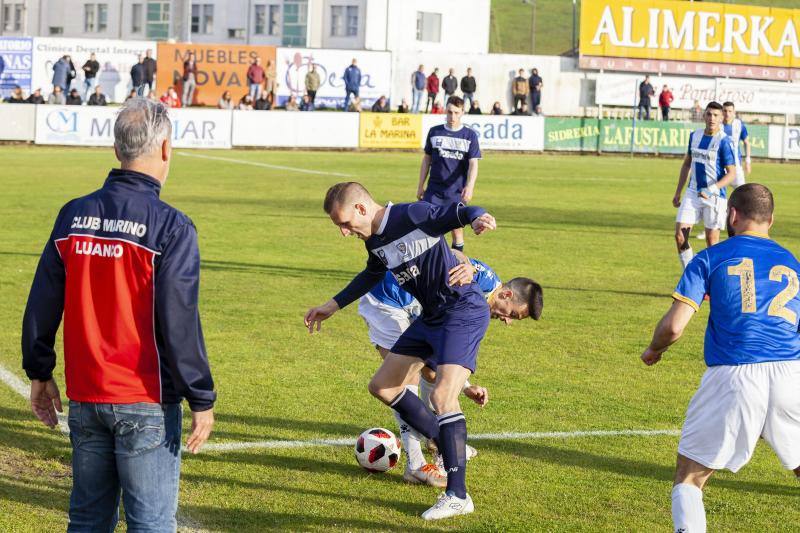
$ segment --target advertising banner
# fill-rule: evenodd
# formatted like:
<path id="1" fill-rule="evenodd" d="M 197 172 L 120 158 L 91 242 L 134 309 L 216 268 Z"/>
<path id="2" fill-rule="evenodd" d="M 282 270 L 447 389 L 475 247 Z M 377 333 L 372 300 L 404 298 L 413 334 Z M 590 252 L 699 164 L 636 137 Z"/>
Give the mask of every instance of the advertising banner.
<path id="1" fill-rule="evenodd" d="M 359 146 L 363 148 L 398 148 L 417 149 L 424 143 L 422 114 L 374 113 L 360 113 Z"/>
<path id="2" fill-rule="evenodd" d="M 36 115 L 36 128 L 35 143 L 41 144 L 77 145 L 84 146 L 112 146 L 114 142 L 113 129 L 117 108 L 86 106 L 64 106 L 38 105 Z M 174 148 L 230 148 L 231 124 L 231 112 L 222 110 L 182 109 L 174 109 L 169 111 L 173 127 L 172 144 Z"/>
<path id="3" fill-rule="evenodd" d="M 257 56 L 261 58 L 261 65 L 265 70 L 275 68 L 275 46 L 258 46 L 182 43 L 170 43 L 158 42 L 159 57 L 157 83 L 160 90 L 173 85 L 180 96 L 182 93 L 183 63 L 188 59 L 190 52 L 194 53 L 198 70 L 193 100 L 194 105 L 217 106 L 219 100 L 225 91 L 230 91 L 235 103 L 250 91 L 247 79 L 247 70 Z"/>
<path id="4" fill-rule="evenodd" d="M 544 149 L 544 118 L 540 117 L 503 115 L 499 116 L 487 115 L 463 115 L 461 124 L 474 130 L 478 135 L 480 149 L 485 150 L 531 150 L 540 151 Z M 418 145 L 423 147 L 429 130 L 433 126 L 445 123 L 445 115 L 423 115 L 421 143 Z"/>
<path id="5" fill-rule="evenodd" d="M 238 146 L 333 148 L 357 148 L 359 144 L 359 113 L 344 113 L 272 111 L 241 111 L 235 110 L 233 114 L 232 145 Z"/>
<path id="6" fill-rule="evenodd" d="M 632 120 L 566 119 L 549 118 L 545 119 L 545 150 L 630 152 L 633 137 L 633 151 L 637 153 L 664 154 L 684 154 L 687 150 L 690 133 L 705 126 L 699 123 L 650 121 L 636 121 L 635 128 Z M 769 153 L 769 130 L 767 126 L 751 125 L 748 129 L 752 155 L 758 157 L 767 157 Z"/>
<path id="7" fill-rule="evenodd" d="M 750 80 L 717 79 L 717 100 L 721 102 L 728 101 L 734 102 L 737 110 L 742 111 L 779 114 L 794 113 L 800 108 L 800 86 L 792 83 L 771 82 Z"/>
<path id="8" fill-rule="evenodd" d="M 346 68 L 351 65 L 352 60 L 356 59 L 361 75 L 359 95 L 363 107 L 370 107 L 382 95 L 391 100 L 391 53 L 356 50 L 334 50 L 291 48 L 277 48 L 278 102 L 282 107 L 289 97 L 299 100 L 305 93 L 305 79 L 312 63 L 319 74 L 321 83 L 316 95 L 315 103 L 317 107 L 338 108 L 343 107 L 345 96 L 345 85 L 343 77 Z"/>
<path id="9" fill-rule="evenodd" d="M 76 39 L 37 37 L 33 39 L 33 62 L 32 89 L 41 88 L 45 99 L 52 92 L 53 66 L 62 56 L 69 55 L 75 68 L 76 77 L 71 84 L 71 88 L 76 88 L 84 96 L 82 87 L 84 79 L 82 67 L 89 58 L 91 53 L 95 53 L 100 66 L 97 78 L 104 94 L 113 102 L 123 102 L 131 89 L 130 76 L 131 67 L 136 63 L 140 54 L 144 56 L 147 49 L 152 50 L 152 58 L 157 58 L 155 41 L 127 41 L 96 39 Z"/>
<path id="10" fill-rule="evenodd" d="M 696 101 L 700 102 L 703 107 L 710 101 L 715 100 L 716 88 L 715 78 L 701 78 L 658 76 L 650 76 L 650 82 L 655 91 L 655 95 L 651 97 L 651 104 L 653 108 L 658 108 L 659 96 L 665 84 L 671 91 L 674 99 L 670 107 L 678 109 L 691 109 Z M 639 85 L 644 79 L 644 75 L 608 74 L 602 74 L 597 77 L 595 96 L 595 100 L 598 105 L 607 105 L 631 107 L 638 104 L 639 99 L 638 92 Z"/>
<path id="11" fill-rule="evenodd" d="M 33 40 L 29 38 L 0 37 L 0 100 L 8 97 L 16 86 L 21 86 L 26 97 L 31 93 L 32 58 Z"/>
<path id="12" fill-rule="evenodd" d="M 800 21 L 800 10 L 703 2 L 690 2 L 670 0 L 584 0 L 581 4 L 580 29 L 580 54 L 589 56 L 654 59 L 778 67 L 800 67 L 800 49 L 797 26 Z"/>
<path id="13" fill-rule="evenodd" d="M 800 127 L 796 126 L 785 127 L 776 125 L 769 126 L 769 158 L 800 159 Z"/>

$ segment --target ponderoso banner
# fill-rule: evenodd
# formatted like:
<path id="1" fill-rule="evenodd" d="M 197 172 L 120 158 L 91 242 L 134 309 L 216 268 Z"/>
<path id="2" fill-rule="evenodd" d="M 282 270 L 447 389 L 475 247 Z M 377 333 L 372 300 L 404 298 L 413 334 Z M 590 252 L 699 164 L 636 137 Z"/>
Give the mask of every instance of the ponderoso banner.
<path id="1" fill-rule="evenodd" d="M 584 0 L 581 5 L 580 55 L 591 56 L 714 63 L 789 68 L 800 68 L 800 43 L 797 38 L 800 24 L 800 10 L 713 3 L 664 0 Z"/>
<path id="2" fill-rule="evenodd" d="M 194 99 L 194 105 L 216 106 L 221 96 L 226 90 L 230 92 L 235 103 L 248 92 L 247 71 L 255 57 L 261 57 L 261 64 L 266 70 L 269 62 L 275 64 L 275 46 L 248 46 L 181 43 L 158 43 L 158 61 L 157 84 L 160 93 L 170 86 L 175 87 L 179 95 L 182 95 L 182 86 L 183 66 L 190 53 L 194 51 L 198 69 Z"/>

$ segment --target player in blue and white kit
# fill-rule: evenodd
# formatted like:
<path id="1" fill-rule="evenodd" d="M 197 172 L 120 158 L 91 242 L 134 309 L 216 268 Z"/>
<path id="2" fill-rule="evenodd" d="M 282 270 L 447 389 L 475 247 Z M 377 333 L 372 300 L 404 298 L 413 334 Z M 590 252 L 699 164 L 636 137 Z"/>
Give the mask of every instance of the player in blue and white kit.
<path id="1" fill-rule="evenodd" d="M 538 321 L 542 310 L 542 290 L 539 284 L 527 278 L 515 278 L 504 284 L 490 266 L 476 259 L 468 258 L 459 252 L 454 251 L 461 264 L 450 271 L 449 285 L 461 283 L 475 283 L 487 299 L 491 317 L 502 320 L 508 324 L 515 319 L 523 319 L 529 316 Z M 386 357 L 400 336 L 421 313 L 419 303 L 407 292 L 401 288 L 392 274 L 387 272 L 384 279 L 359 300 L 358 310 L 368 327 L 369 338 L 382 357 Z M 438 487 L 446 486 L 447 476 L 434 465 L 426 462 L 418 436 L 398 414 L 394 411 L 400 430 L 400 436 L 407 460 L 403 478 L 410 483 L 424 483 Z M 430 397 L 436 380 L 435 363 L 426 361 L 419 384 L 406 385 L 410 391 L 420 396 L 424 403 L 430 407 Z M 471 384 L 467 380 L 462 393 L 482 407 L 488 402 L 488 391 L 483 387 Z M 467 459 L 474 457 L 478 452 L 473 448 L 467 445 Z"/>
<path id="2" fill-rule="evenodd" d="M 741 119 L 736 117 L 735 106 L 733 102 L 728 101 L 723 103 L 723 128 L 725 132 L 731 139 L 734 150 L 734 154 L 736 162 L 736 176 L 732 184 L 733 188 L 739 187 L 745 183 L 745 175 L 749 175 L 751 171 L 751 147 L 748 137 L 749 135 L 746 126 Z M 740 143 L 744 145 L 744 165 L 742 165 L 742 160 L 740 148 Z"/>
<path id="3" fill-rule="evenodd" d="M 464 102 L 460 97 L 451 96 L 446 103 L 446 124 L 432 127 L 428 132 L 420 171 L 417 198 L 436 205 L 445 205 L 462 202 L 467 205 L 472 199 L 478 172 L 478 161 L 481 157 L 477 132 L 461 124 L 461 119 L 464 112 Z M 452 247 L 463 252 L 464 244 L 463 228 L 458 228 L 452 231 Z M 424 185 L 428 178 L 427 189 Z"/>
<path id="4" fill-rule="evenodd" d="M 719 240 L 719 231 L 725 227 L 726 205 L 726 187 L 735 178 L 735 162 L 732 144 L 729 138 L 722 129 L 723 109 L 718 102 L 710 102 L 706 108 L 704 116 L 706 127 L 692 132 L 690 136 L 688 149 L 682 166 L 676 191 L 672 203 L 677 209 L 675 238 L 681 263 L 684 269 L 693 256 L 689 238 L 693 226 L 701 221 L 704 223 L 707 246 L 715 245 Z M 681 193 L 689 177 L 689 182 L 686 192 L 681 201 Z"/>
<path id="5" fill-rule="evenodd" d="M 711 307 L 705 335 L 704 350 L 707 370 L 688 408 L 678 449 L 677 469 L 672 494 L 672 514 L 676 532 L 706 532 L 706 521 L 701 490 L 715 469 L 728 469 L 735 473 L 749 461 L 760 436 L 772 447 L 783 466 L 800 477 L 800 338 L 798 330 L 800 311 L 800 264 L 790 252 L 770 239 L 768 233 L 773 221 L 773 196 L 766 187 L 751 182 L 738 188 L 731 195 L 727 222 L 730 239 L 699 253 L 686 268 L 674 293 L 672 307 L 658 324 L 651 343 L 640 358 L 648 365 L 656 364 L 670 345 L 677 341 L 708 293 Z"/>
<path id="6" fill-rule="evenodd" d="M 479 207 L 453 203 L 446 206 L 436 206 L 426 202 L 382 206 L 376 203 L 363 186 L 352 181 L 331 186 L 326 196 L 324 208 L 344 236 L 355 235 L 364 240 L 368 255 L 367 266 L 348 286 L 326 303 L 307 311 L 304 321 L 310 332 L 340 309 L 364 295 L 391 270 L 400 285 L 419 301 L 423 314 L 403 332 L 370 382 L 369 389 L 372 394 L 395 410 L 418 432 L 436 443 L 448 473 L 447 490 L 423 516 L 427 521 L 473 512 L 474 505 L 466 490 L 466 423 L 458 399 L 464 384 L 476 367 L 478 348 L 488 326 L 490 316 L 487 302 L 475 285 L 449 285 L 449 273 L 458 263 L 442 236 L 453 229 L 469 224 L 477 234 L 497 228 L 494 218 Z M 434 416 L 417 396 L 406 389 L 416 378 L 428 358 L 437 363 L 437 380 L 431 400 L 439 416 Z"/>

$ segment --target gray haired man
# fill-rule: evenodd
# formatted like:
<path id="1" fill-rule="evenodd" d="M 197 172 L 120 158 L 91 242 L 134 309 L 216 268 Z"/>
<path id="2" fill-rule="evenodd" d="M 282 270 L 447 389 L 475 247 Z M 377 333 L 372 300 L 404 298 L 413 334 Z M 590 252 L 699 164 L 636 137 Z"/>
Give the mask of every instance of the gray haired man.
<path id="1" fill-rule="evenodd" d="M 187 216 L 158 198 L 168 174 L 171 158 L 171 124 L 164 104 L 134 97 L 121 108 L 114 125 L 115 153 L 122 167 L 111 171 L 102 188 L 69 202 L 61 209 L 38 264 L 24 316 L 22 336 L 23 367 L 31 381 L 32 412 L 46 425 L 54 428 L 62 403 L 53 372 L 57 360 L 53 343 L 63 315 L 64 362 L 69 411 L 68 419 L 73 453 L 73 485 L 70 502 L 68 531 L 113 531 L 118 519 L 121 491 L 129 531 L 175 531 L 181 450 L 181 402 L 185 397 L 192 411 L 192 432 L 185 445 L 196 454 L 211 434 L 216 395 L 205 349 L 198 308 L 200 263 L 195 226 Z"/>

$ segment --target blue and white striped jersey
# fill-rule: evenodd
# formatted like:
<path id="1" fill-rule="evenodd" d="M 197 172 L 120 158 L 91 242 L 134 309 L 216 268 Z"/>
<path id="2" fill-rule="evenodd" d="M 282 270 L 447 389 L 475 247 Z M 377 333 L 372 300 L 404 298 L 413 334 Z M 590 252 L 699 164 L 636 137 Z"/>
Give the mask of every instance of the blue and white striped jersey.
<path id="1" fill-rule="evenodd" d="M 452 287 L 448 284 L 449 271 L 459 263 L 442 236 L 452 230 L 469 224 L 486 212 L 482 208 L 455 203 L 443 207 L 424 202 L 388 205 L 383 220 L 377 232 L 364 242 L 369 255 L 366 268 L 351 281 L 334 299 L 341 309 L 361 297 L 383 279 L 387 270 L 391 271 L 398 284 L 418 300 L 423 310 L 423 318 L 437 315 L 455 306 L 467 296 L 482 296 L 475 285 Z"/>
<path id="2" fill-rule="evenodd" d="M 698 129 L 690 134 L 689 144 L 687 154 L 691 156 L 691 165 L 690 176 L 687 191 L 696 194 L 699 190 L 717 182 L 725 175 L 725 166 L 735 164 L 732 142 L 722 129 L 714 135 L 706 135 L 703 129 Z M 720 196 L 725 197 L 725 189 L 720 190 Z"/>
<path id="3" fill-rule="evenodd" d="M 731 138 L 736 164 L 740 164 L 741 160 L 740 142 L 748 138 L 748 131 L 744 123 L 736 117 L 731 124 L 723 124 L 723 128 L 726 134 Z"/>

